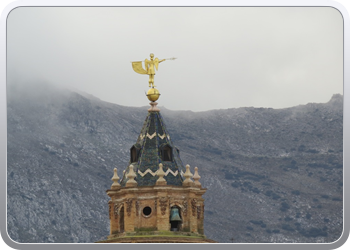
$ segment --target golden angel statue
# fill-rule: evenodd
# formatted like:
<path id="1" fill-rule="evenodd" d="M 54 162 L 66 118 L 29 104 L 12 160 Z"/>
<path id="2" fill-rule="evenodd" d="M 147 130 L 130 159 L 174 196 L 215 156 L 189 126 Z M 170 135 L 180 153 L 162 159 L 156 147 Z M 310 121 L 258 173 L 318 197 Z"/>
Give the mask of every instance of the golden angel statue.
<path id="1" fill-rule="evenodd" d="M 140 74 L 148 74 L 149 76 L 149 87 L 155 87 L 154 82 L 155 69 L 158 70 L 158 64 L 166 60 L 173 60 L 177 58 L 172 58 L 159 60 L 158 58 L 154 58 L 154 54 L 152 52 L 150 55 L 150 60 L 146 59 L 144 60 L 145 70 L 142 66 L 142 61 L 140 61 L 132 62 L 132 66 L 134 71 Z"/>

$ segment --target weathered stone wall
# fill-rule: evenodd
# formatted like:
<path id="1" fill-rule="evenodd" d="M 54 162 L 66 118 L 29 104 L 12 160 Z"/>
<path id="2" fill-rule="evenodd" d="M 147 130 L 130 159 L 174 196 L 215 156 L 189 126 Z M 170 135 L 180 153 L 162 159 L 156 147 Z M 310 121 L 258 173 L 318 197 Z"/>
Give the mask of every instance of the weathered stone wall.
<path id="1" fill-rule="evenodd" d="M 203 235 L 203 220 L 204 218 L 202 209 L 205 201 L 202 197 L 206 190 L 200 187 L 188 186 L 189 187 L 169 186 L 165 185 L 161 187 L 157 186 L 149 187 L 130 187 L 118 188 L 118 190 L 108 190 L 107 192 L 111 199 L 109 204 L 111 213 L 110 220 L 111 227 L 109 238 L 117 237 L 121 235 L 122 231 L 120 227 L 120 211 L 116 214 L 115 209 L 120 207 L 123 203 L 124 211 L 124 222 L 125 232 L 160 231 L 170 231 L 170 211 L 171 207 L 176 206 L 180 209 L 180 216 L 182 220 L 180 228 L 180 231 L 194 233 Z M 143 212 L 144 207 L 148 207 L 152 210 L 147 216 Z"/>

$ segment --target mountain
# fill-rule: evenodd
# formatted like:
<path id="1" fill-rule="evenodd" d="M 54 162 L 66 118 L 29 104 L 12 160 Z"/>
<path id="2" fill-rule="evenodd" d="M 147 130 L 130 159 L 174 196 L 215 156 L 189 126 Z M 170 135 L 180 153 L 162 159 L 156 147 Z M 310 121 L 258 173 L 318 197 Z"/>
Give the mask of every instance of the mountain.
<path id="1" fill-rule="evenodd" d="M 161 112 L 173 142 L 180 150 L 180 156 L 185 164 L 190 164 L 192 172 L 197 165 L 202 186 L 208 189 L 205 195 L 205 234 L 208 238 L 221 242 L 334 242 L 342 235 L 343 223 L 343 95 L 335 94 L 328 103 L 311 103 L 283 109 L 259 108 L 249 107 L 201 112 L 183 111 L 172 111 L 160 106 Z M 117 167 L 119 177 L 128 164 L 130 147 L 135 143 L 147 114 L 148 107 L 127 107 L 105 102 L 86 94 L 62 89 L 48 85 L 39 84 L 26 87 L 15 85 L 8 87 L 7 100 L 7 220 L 9 237 L 18 242 L 93 242 L 103 239 L 109 234 L 108 197 L 105 192 L 112 184 L 113 168 Z"/>

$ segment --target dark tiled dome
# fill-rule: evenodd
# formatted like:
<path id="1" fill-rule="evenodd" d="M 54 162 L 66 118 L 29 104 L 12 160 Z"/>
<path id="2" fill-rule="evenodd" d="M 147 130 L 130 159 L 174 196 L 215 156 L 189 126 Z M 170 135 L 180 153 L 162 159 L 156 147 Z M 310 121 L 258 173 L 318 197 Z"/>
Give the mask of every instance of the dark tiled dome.
<path id="1" fill-rule="evenodd" d="M 135 179 L 139 186 L 154 186 L 158 177 L 156 173 L 159 168 L 159 163 L 163 163 L 163 171 L 167 174 L 163 177 L 167 180 L 167 185 L 171 185 L 182 186 L 183 179 L 182 174 L 186 171 L 179 156 L 179 151 L 173 144 L 170 136 L 167 130 L 160 112 L 156 111 L 150 111 L 147 116 L 136 143 L 130 148 L 130 160 L 120 184 L 124 187 L 127 180 L 126 176 L 129 171 L 129 167 L 132 163 L 136 175 Z"/>

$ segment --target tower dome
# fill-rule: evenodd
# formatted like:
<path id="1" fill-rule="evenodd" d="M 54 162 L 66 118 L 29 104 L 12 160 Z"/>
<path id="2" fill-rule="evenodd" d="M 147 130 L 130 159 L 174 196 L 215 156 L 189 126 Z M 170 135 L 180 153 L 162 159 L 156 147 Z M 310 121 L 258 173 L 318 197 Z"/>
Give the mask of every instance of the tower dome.
<path id="1" fill-rule="evenodd" d="M 160 162 L 163 164 L 163 169 L 165 172 L 165 178 L 169 186 L 170 185 L 181 186 L 183 179 L 182 175 L 185 171 L 185 169 L 179 155 L 179 149 L 174 145 L 168 132 L 160 112 L 149 112 L 136 142 L 130 149 L 130 158 L 128 166 L 132 165 L 136 175 L 135 181 L 136 180 L 139 186 L 152 186 L 156 184 L 157 177 L 156 173 L 158 170 Z M 127 180 L 126 176 L 124 175 L 121 181 L 121 185 L 124 186 Z M 126 173 L 130 170 L 127 167 Z"/>

